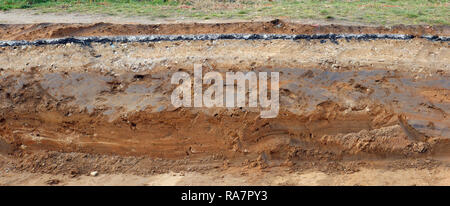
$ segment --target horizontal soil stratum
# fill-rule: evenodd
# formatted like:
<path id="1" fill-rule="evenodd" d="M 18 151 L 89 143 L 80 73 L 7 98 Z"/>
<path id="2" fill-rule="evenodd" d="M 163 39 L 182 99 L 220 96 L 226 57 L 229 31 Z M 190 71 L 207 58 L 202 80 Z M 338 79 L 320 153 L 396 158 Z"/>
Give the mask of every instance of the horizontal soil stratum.
<path id="1" fill-rule="evenodd" d="M 46 182 L 68 184 L 86 183 L 86 175 L 95 170 L 103 175 L 105 182 L 96 184 L 126 184 L 113 178 L 121 177 L 134 178 L 136 184 L 166 184 L 312 185 L 399 184 L 450 185 L 450 30 L 449 26 L 408 26 L 376 27 L 325 25 L 309 25 L 275 20 L 268 22 L 247 22 L 243 23 L 127 25 L 103 23 L 91 24 L 58 24 L 0 25 L 0 184 L 45 184 L 45 178 L 57 177 L 61 180 Z M 280 75 L 280 111 L 278 117 L 269 119 L 260 118 L 259 108 L 240 107 L 236 108 L 175 108 L 171 103 L 171 93 L 178 86 L 169 83 L 174 72 L 183 71 L 193 75 L 194 64 L 202 64 L 204 72 L 215 70 L 225 76 L 225 72 L 264 72 L 277 71 Z M 375 176 L 371 182 L 367 181 L 367 176 Z M 150 177 L 146 183 L 142 177 Z"/>
<path id="2" fill-rule="evenodd" d="M 261 34 L 327 34 L 331 33 L 350 34 L 374 34 L 378 33 L 387 34 L 405 34 L 418 36 L 423 35 L 450 36 L 450 26 L 402 25 L 387 27 L 380 26 L 376 27 L 360 26 L 309 24 L 302 24 L 297 22 L 285 21 L 276 19 L 268 22 L 259 21 L 251 22 L 213 23 L 183 23 L 161 24 L 115 24 L 109 23 L 73 24 L 51 23 L 27 24 L 0 24 L 0 35 L 2 40 L 33 40 L 49 38 L 58 38 L 72 36 L 110 36 L 133 35 L 147 35 L 194 34 L 231 34 L 238 33 Z"/>

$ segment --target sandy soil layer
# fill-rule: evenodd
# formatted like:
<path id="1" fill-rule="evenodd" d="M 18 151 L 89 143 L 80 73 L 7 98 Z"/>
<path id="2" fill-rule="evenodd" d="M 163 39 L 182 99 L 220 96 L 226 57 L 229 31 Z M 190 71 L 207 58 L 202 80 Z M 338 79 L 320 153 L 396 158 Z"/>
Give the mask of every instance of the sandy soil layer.
<path id="1" fill-rule="evenodd" d="M 213 160 L 194 160 L 188 157 L 181 160 L 156 159 L 142 156 L 138 157 L 126 156 L 89 154 L 81 153 L 67 153 L 39 151 L 31 152 L 16 153 L 17 157 L 9 155 L 0 155 L 0 162 L 2 166 L 0 172 L 0 185 L 143 185 L 147 186 L 170 185 L 351 185 L 450 185 L 450 165 L 448 160 L 438 159 L 431 157 L 407 158 L 399 158 L 378 160 L 370 159 L 337 161 L 321 160 L 306 160 L 280 166 L 267 166 L 263 167 L 250 164 L 248 159 L 243 159 L 239 161 L 230 161 L 217 158 Z"/>
<path id="2" fill-rule="evenodd" d="M 388 171 L 384 169 L 361 169 L 360 171 L 348 174 L 328 174 L 320 171 L 300 172 L 285 171 L 282 169 L 275 170 L 270 170 L 262 172 L 258 170 L 226 170 L 218 172 L 214 171 L 204 174 L 196 172 L 191 172 L 177 173 L 171 172 L 163 174 L 146 176 L 123 174 L 101 174 L 95 177 L 86 175 L 75 177 L 68 175 L 55 175 L 35 173 L 6 173 L 0 174 L 0 185 L 45 185 L 68 186 L 98 185 L 115 186 L 173 186 L 208 185 L 240 185 L 247 186 L 260 185 L 264 186 L 268 185 L 281 186 L 285 185 L 314 186 L 331 186 L 335 185 L 362 186 L 380 185 L 395 186 L 426 186 L 430 185 L 445 186 L 450 185 L 450 175 L 448 167 L 439 167 L 432 169 L 407 169 Z"/>

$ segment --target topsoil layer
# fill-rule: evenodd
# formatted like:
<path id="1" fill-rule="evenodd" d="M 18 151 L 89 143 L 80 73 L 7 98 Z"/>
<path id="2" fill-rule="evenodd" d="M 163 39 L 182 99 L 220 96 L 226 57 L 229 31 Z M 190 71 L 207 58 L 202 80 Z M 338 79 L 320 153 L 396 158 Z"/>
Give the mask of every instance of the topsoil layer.
<path id="1" fill-rule="evenodd" d="M 268 22 L 252 22 L 230 23 L 191 23 L 169 24 L 150 24 L 146 25 L 138 24 L 117 24 L 105 23 L 83 24 L 67 24 L 51 23 L 29 24 L 0 24 L 0 40 L 32 40 L 50 38 L 57 38 L 71 36 L 106 36 L 129 35 L 145 35 L 158 34 L 162 35 L 173 34 L 202 34 L 219 33 L 223 34 L 240 33 L 254 33 L 259 34 L 263 33 L 282 34 L 317 34 L 340 33 L 365 34 L 369 33 L 386 34 L 405 34 L 417 36 L 427 35 L 450 36 L 450 27 L 446 26 L 398 25 L 390 27 L 347 26 L 337 25 L 317 25 L 303 24 L 275 19 Z"/>

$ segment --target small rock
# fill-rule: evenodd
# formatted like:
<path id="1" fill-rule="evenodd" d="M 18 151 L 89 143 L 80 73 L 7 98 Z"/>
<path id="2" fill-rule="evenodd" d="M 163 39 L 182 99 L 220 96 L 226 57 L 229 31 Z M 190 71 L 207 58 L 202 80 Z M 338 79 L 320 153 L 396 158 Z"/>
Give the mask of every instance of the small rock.
<path id="1" fill-rule="evenodd" d="M 90 173 L 90 176 L 95 176 L 93 177 L 98 176 L 98 171 L 94 171 Z"/>
<path id="2" fill-rule="evenodd" d="M 46 183 L 46 184 L 51 185 L 56 185 L 60 183 L 60 180 L 56 179 L 49 179 L 51 180 L 47 180 Z"/>

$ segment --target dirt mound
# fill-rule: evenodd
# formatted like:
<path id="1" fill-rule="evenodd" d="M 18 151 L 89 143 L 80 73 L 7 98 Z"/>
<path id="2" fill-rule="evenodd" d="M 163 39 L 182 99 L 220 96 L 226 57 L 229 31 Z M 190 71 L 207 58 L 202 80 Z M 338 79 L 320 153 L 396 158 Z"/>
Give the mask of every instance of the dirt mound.
<path id="1" fill-rule="evenodd" d="M 253 22 L 231 23 L 192 23 L 170 24 L 155 24 L 151 25 L 129 24 L 96 23 L 92 24 L 60 24 L 48 23 L 34 24 L 12 25 L 6 24 L 0 25 L 0 40 L 32 40 L 48 38 L 56 38 L 72 36 L 106 36 L 129 35 L 172 34 L 201 34 L 220 33 L 224 34 L 239 33 L 250 33 L 293 34 L 317 34 L 340 33 L 365 34 L 368 33 L 374 34 L 378 33 L 399 34 L 406 34 L 418 36 L 425 35 L 450 36 L 450 26 L 410 26 L 400 25 L 389 27 L 348 26 L 336 25 L 312 25 L 276 20 L 267 22 Z"/>

